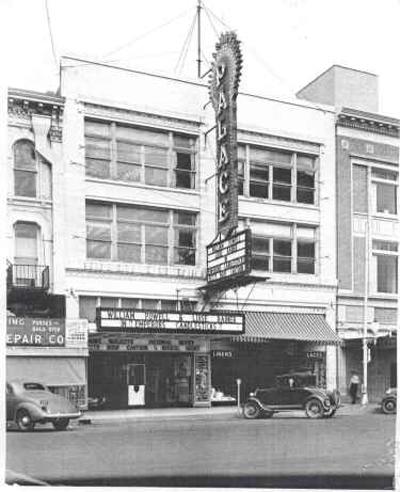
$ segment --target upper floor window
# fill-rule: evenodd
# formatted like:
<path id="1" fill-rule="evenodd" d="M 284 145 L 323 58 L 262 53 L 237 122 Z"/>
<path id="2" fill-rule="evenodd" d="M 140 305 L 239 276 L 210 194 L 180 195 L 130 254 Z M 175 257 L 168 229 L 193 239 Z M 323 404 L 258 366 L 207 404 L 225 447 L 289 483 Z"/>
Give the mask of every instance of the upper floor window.
<path id="1" fill-rule="evenodd" d="M 251 225 L 252 231 L 252 263 L 254 269 L 272 272 L 314 274 L 315 272 L 315 228 L 299 226 L 295 224 L 255 223 Z"/>
<path id="2" fill-rule="evenodd" d="M 372 184 L 373 200 L 374 212 L 386 214 L 397 214 L 397 199 L 398 177 L 398 173 L 381 168 L 372 168 Z"/>
<path id="3" fill-rule="evenodd" d="M 373 264 L 373 280 L 375 284 L 375 291 L 379 293 L 389 293 L 396 294 L 398 291 L 398 243 L 396 242 L 379 240 L 372 240 Z"/>
<path id="4" fill-rule="evenodd" d="M 106 204 L 94 202 L 87 202 L 86 207 L 87 237 L 87 257 L 134 263 L 169 265 L 194 265 L 196 249 L 196 214 L 184 211 L 179 211 L 114 204 Z"/>
<path id="5" fill-rule="evenodd" d="M 14 260 L 15 264 L 30 265 L 36 265 L 38 262 L 38 249 L 39 227 L 36 223 L 24 222 L 16 222 L 14 227 L 15 235 L 15 251 Z"/>
<path id="6" fill-rule="evenodd" d="M 103 179 L 108 179 L 142 183 L 150 185 L 188 189 L 195 189 L 195 171 L 196 139 L 191 136 L 165 131 L 132 127 L 119 124 L 85 120 L 86 175 Z"/>
<path id="7" fill-rule="evenodd" d="M 239 180 L 238 189 L 240 194 L 245 196 L 289 202 L 293 202 L 311 204 L 315 204 L 316 157 L 285 151 L 269 149 L 247 145 L 238 145 L 238 174 Z"/>
<path id="8" fill-rule="evenodd" d="M 51 169 L 50 164 L 45 161 L 38 156 L 35 150 L 34 144 L 28 140 L 19 140 L 14 145 L 14 194 L 17 196 L 46 199 L 51 200 Z"/>

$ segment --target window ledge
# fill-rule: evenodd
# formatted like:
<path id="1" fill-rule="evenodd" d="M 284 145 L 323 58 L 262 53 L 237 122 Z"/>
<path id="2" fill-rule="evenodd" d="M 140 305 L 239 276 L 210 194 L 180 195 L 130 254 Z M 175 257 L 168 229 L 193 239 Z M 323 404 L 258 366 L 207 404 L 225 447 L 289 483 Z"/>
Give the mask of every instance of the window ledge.
<path id="1" fill-rule="evenodd" d="M 374 213 L 371 214 L 372 218 L 375 219 L 390 221 L 390 222 L 397 221 L 398 219 L 398 214 L 387 214 L 374 212 Z"/>
<path id="2" fill-rule="evenodd" d="M 310 210 L 314 210 L 319 211 L 319 207 L 316 205 L 307 204 L 296 202 L 289 202 L 276 200 L 272 200 L 253 197 L 247 197 L 239 195 L 239 204 L 241 200 L 242 201 L 250 203 L 264 204 L 280 206 L 292 207 L 297 209 L 302 208 Z"/>
<path id="3" fill-rule="evenodd" d="M 123 186 L 133 188 L 139 188 L 153 190 L 170 192 L 179 193 L 183 193 L 189 195 L 199 196 L 200 194 L 199 189 L 191 189 L 179 188 L 163 186 L 149 185 L 138 182 L 130 182 L 119 180 L 103 179 L 87 176 L 85 178 L 86 181 L 96 183 L 102 184 Z"/>
<path id="4" fill-rule="evenodd" d="M 85 261 L 83 267 L 67 267 L 68 270 L 88 271 L 126 275 L 134 274 L 154 276 L 167 276 L 203 279 L 205 276 L 205 270 L 197 267 L 184 266 L 146 265 L 117 262 L 105 261 L 94 261 Z"/>
<path id="5" fill-rule="evenodd" d="M 51 206 L 52 204 L 52 200 L 43 199 L 30 197 L 21 197 L 13 195 L 12 196 L 8 196 L 8 201 L 14 203 L 19 203 L 24 204 L 28 203 L 30 204 L 34 204 L 38 206 Z"/>

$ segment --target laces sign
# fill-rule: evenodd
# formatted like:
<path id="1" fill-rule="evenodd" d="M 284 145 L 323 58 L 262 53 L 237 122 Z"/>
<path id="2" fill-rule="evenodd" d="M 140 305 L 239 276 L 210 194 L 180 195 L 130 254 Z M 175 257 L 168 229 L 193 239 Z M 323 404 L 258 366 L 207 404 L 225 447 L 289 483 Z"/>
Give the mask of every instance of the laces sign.
<path id="1" fill-rule="evenodd" d="M 242 58 L 236 33 L 228 32 L 221 35 L 220 39 L 216 46 L 216 51 L 213 55 L 214 59 L 210 79 L 210 97 L 216 116 L 217 180 L 218 210 L 218 232 L 225 234 L 237 227 L 238 221 L 238 184 L 237 161 L 237 111 L 236 102 L 241 71 Z"/>

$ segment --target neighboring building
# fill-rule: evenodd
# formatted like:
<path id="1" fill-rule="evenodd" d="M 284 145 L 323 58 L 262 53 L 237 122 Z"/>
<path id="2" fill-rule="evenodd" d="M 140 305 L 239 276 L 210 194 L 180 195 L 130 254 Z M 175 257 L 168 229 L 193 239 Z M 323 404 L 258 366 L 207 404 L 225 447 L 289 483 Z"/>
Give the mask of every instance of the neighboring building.
<path id="1" fill-rule="evenodd" d="M 400 235 L 399 218 L 399 120 L 378 114 L 377 76 L 342 67 L 334 66 L 297 93 L 298 97 L 313 101 L 328 101 L 336 106 L 337 225 L 338 331 L 344 341 L 339 360 L 339 375 L 340 389 L 344 394 L 353 370 L 362 375 L 362 345 L 365 311 L 367 327 L 369 353 L 368 374 L 368 395 L 372 400 L 380 398 L 386 388 L 396 386 L 396 346 L 398 321 L 399 239 Z M 346 86 L 358 89 L 347 91 Z"/>
<path id="2" fill-rule="evenodd" d="M 62 143 L 62 120 L 64 100 L 57 96 L 9 89 L 8 101 L 7 220 L 7 339 L 6 358 L 7 378 L 28 378 L 45 382 L 55 391 L 66 396 L 85 408 L 87 401 L 87 333 L 85 320 L 66 320 L 64 276 L 64 220 L 64 167 Z"/>

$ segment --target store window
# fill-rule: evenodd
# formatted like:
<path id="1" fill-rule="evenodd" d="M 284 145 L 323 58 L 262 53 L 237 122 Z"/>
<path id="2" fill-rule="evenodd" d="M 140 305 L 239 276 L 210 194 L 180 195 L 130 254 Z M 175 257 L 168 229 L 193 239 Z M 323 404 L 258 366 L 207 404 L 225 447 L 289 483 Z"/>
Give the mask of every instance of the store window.
<path id="1" fill-rule="evenodd" d="M 153 186 L 172 187 L 187 189 L 195 189 L 195 170 L 196 138 L 167 131 L 147 129 L 128 126 L 112 122 L 102 122 L 85 120 L 85 129 L 86 174 L 91 177 L 141 183 Z"/>
<path id="2" fill-rule="evenodd" d="M 264 199 L 311 204 L 315 204 L 315 191 L 316 157 L 292 152 L 269 149 L 247 145 L 238 145 L 238 189 L 239 195 Z"/>
<path id="3" fill-rule="evenodd" d="M 255 223 L 250 225 L 252 232 L 252 269 L 274 272 L 311 274 L 315 274 L 315 228 L 297 226 L 296 224 L 286 225 L 271 223 Z"/>
<path id="4" fill-rule="evenodd" d="M 87 257 L 133 263 L 168 265 L 195 265 L 196 247 L 196 214 L 189 212 L 165 210 L 135 206 L 87 202 L 86 211 L 87 233 Z"/>
<path id="5" fill-rule="evenodd" d="M 372 188 L 373 196 L 374 212 L 389 215 L 397 214 L 397 203 L 398 181 L 398 173 L 384 169 L 376 168 L 372 168 Z"/>
<path id="6" fill-rule="evenodd" d="M 398 291 L 398 243 L 389 241 L 373 240 L 372 243 L 374 280 L 375 284 L 376 292 L 381 293 L 387 293 L 396 294 Z"/>
<path id="7" fill-rule="evenodd" d="M 13 148 L 14 152 L 14 192 L 15 196 L 37 198 L 51 200 L 52 186 L 51 167 L 49 163 L 39 157 L 35 150 L 34 144 L 28 140 L 20 140 L 15 143 Z"/>

